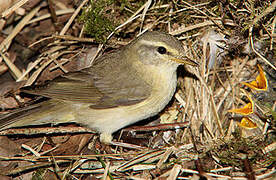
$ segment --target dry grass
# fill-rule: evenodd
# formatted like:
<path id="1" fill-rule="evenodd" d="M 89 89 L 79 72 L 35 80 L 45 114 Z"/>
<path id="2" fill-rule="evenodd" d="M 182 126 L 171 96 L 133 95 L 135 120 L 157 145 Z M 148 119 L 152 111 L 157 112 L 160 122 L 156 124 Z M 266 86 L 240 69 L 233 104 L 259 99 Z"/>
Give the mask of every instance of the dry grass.
<path id="1" fill-rule="evenodd" d="M 103 147 L 97 140 L 95 135 L 92 139 L 89 133 L 81 135 L 62 136 L 74 140 L 64 146 L 68 141 L 55 140 L 61 136 L 46 136 L 46 134 L 75 132 L 73 133 L 86 133 L 86 129 L 76 127 L 45 129 L 40 129 L 29 134 L 40 132 L 42 136 L 33 138 L 22 136 L 12 136 L 10 140 L 23 145 L 22 149 L 13 153 L 20 156 L 10 157 L 4 153 L 0 158 L 2 162 L 7 161 L 10 165 L 17 164 L 13 169 L 1 164 L 4 168 L 0 172 L 3 176 L 22 177 L 32 177 L 36 179 L 87 179 L 91 177 L 105 179 L 189 179 L 203 177 L 209 178 L 242 179 L 252 179 L 275 178 L 275 109 L 276 103 L 275 80 L 275 28 L 276 20 L 275 13 L 276 1 L 198 1 L 183 1 L 179 2 L 169 1 L 115 1 L 99 15 L 109 19 L 108 12 L 114 13 L 115 20 L 113 32 L 109 29 L 98 37 L 104 37 L 105 45 L 98 44 L 93 37 L 85 38 L 83 24 L 77 18 L 81 11 L 88 11 L 89 6 L 85 0 L 73 7 L 68 7 L 60 2 L 49 0 L 47 6 L 56 9 L 47 16 L 34 17 L 46 4 L 38 4 L 29 12 L 27 8 L 24 16 L 17 15 L 19 22 L 3 40 L 0 45 L 1 52 L 0 66 L 11 74 L 16 82 L 25 80 L 25 85 L 40 84 L 61 74 L 89 65 L 94 57 L 101 52 L 103 47 L 117 47 L 119 43 L 130 41 L 134 36 L 149 30 L 156 30 L 165 31 L 175 36 L 182 41 L 187 53 L 188 57 L 200 63 L 197 69 L 186 67 L 186 71 L 180 69 L 179 86 L 174 98 L 165 110 L 160 115 L 160 123 L 148 126 L 129 127 L 116 136 L 113 146 Z M 11 47 L 15 44 L 15 39 L 22 31 L 31 31 L 38 23 L 46 18 L 52 17 L 52 21 L 67 13 L 71 13 L 70 17 L 62 28 L 52 24 L 58 35 L 48 36 L 28 44 L 29 48 L 39 45 L 40 49 L 35 49 L 39 54 L 33 61 L 28 63 L 28 67 L 18 67 L 11 58 Z M 257 64 L 261 65 L 265 72 L 269 87 L 265 90 L 255 90 L 242 85 L 241 82 L 252 82 L 258 74 Z M 249 102 L 248 96 L 252 98 L 254 106 L 253 113 L 245 116 L 227 112 L 231 109 L 243 107 Z M 16 95 L 12 101 L 19 101 L 20 105 L 6 106 L 7 98 L 3 94 L 2 112 L 28 102 Z M 2 20 L 6 20 L 12 13 L 21 8 L 26 1 L 20 0 L 18 4 L 2 13 Z M 87 42 L 92 42 L 94 47 L 90 54 L 81 59 L 75 60 L 79 53 L 86 51 Z M 241 126 L 240 122 L 243 117 L 248 117 L 257 127 L 253 128 Z M 17 139 L 27 138 L 23 143 Z M 75 146 L 75 151 L 69 148 Z M 4 25 L 2 31 L 6 30 Z"/>

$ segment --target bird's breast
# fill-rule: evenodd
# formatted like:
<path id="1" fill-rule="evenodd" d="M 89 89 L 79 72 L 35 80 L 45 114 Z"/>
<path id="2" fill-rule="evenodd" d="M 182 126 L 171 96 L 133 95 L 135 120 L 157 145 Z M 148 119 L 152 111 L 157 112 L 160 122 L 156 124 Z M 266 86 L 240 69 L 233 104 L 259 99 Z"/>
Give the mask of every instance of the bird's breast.
<path id="1" fill-rule="evenodd" d="M 147 74 L 151 76 L 151 92 L 148 98 L 141 102 L 133 105 L 121 106 L 113 108 L 98 110 L 89 109 L 89 112 L 85 113 L 79 114 L 79 118 L 83 121 L 82 124 L 87 124 L 90 128 L 95 129 L 101 132 L 110 134 L 124 127 L 139 121 L 150 117 L 155 115 L 161 111 L 168 103 L 171 99 L 175 91 L 177 82 L 176 73 L 176 69 L 164 69 L 157 70 Z M 86 113 L 86 116 L 81 115 Z"/>
<path id="2" fill-rule="evenodd" d="M 152 79 L 151 83 L 152 89 L 152 91 L 149 97 L 143 101 L 128 108 L 126 109 L 130 112 L 137 113 L 137 117 L 139 111 L 140 115 L 144 115 L 145 116 L 141 118 L 143 119 L 155 115 L 159 112 L 168 104 L 172 97 L 175 91 L 177 83 L 176 71 L 175 70 L 167 69 L 162 69 L 162 71 L 154 72 L 150 74 Z"/>

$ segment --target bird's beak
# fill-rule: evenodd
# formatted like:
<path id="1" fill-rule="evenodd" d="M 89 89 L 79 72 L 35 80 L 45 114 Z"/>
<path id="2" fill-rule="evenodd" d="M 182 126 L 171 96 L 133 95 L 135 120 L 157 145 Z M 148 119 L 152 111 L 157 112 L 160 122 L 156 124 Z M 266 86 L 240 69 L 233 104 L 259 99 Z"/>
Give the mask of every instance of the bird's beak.
<path id="1" fill-rule="evenodd" d="M 172 57 L 171 60 L 180 64 L 185 64 L 194 66 L 198 66 L 199 64 L 196 62 L 192 60 L 185 56 L 186 57 Z"/>

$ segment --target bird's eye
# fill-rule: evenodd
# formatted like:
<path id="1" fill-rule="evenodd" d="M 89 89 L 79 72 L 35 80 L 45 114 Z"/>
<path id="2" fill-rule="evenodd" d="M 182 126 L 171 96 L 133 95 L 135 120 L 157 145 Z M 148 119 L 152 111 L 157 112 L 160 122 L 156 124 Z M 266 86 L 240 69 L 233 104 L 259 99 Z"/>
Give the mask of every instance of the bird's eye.
<path id="1" fill-rule="evenodd" d="M 161 46 L 160 47 L 159 46 L 157 50 L 160 54 L 164 54 L 168 52 L 167 51 L 165 47 Z"/>

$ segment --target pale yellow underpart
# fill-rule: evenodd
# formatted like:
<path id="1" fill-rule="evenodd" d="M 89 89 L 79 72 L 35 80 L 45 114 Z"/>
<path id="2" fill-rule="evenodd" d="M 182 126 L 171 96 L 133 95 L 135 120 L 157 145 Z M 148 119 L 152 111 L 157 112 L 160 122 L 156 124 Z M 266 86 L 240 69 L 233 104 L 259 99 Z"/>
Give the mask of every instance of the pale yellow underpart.
<path id="1" fill-rule="evenodd" d="M 87 108 L 82 108 L 77 112 L 82 112 L 78 114 L 78 122 L 83 121 L 80 123 L 86 124 L 86 122 L 90 122 L 90 124 L 87 124 L 89 128 L 95 129 L 101 133 L 101 141 L 108 143 L 112 140 L 111 134 L 116 131 L 124 127 L 139 121 L 155 115 L 163 109 L 168 103 L 171 99 L 175 91 L 177 81 L 176 76 L 176 71 L 177 65 L 165 66 L 164 68 L 162 65 L 157 67 L 149 67 L 143 74 L 151 77 L 152 82 L 150 82 L 153 88 L 150 97 L 143 101 L 137 104 L 128 106 L 121 106 L 116 108 L 99 110 L 95 110 Z M 81 115 L 83 114 L 87 115 L 84 117 Z M 88 111 L 90 112 L 83 112 Z"/>

